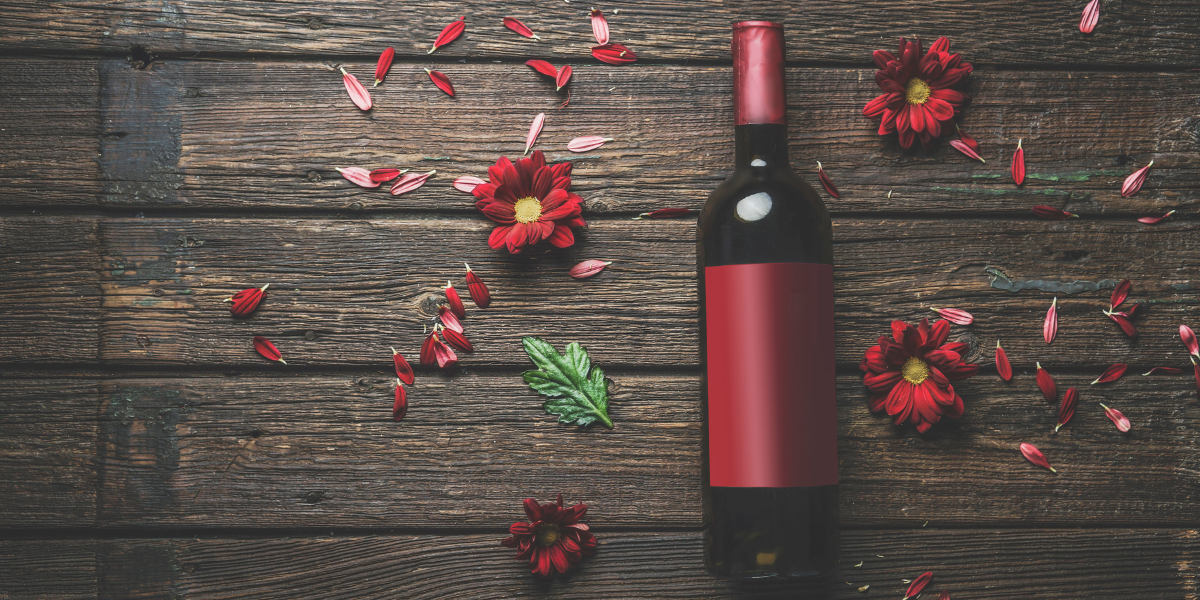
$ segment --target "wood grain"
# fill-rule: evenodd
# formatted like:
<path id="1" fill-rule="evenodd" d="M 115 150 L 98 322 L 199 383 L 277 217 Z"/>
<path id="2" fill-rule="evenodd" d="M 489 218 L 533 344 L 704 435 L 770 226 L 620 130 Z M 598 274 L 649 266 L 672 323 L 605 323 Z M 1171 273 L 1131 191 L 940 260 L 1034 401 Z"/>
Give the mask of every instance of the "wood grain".
<path id="1" fill-rule="evenodd" d="M 869 62 L 872 50 L 895 47 L 898 36 L 950 37 L 969 60 L 981 63 L 1035 64 L 1057 68 L 1080 64 L 1191 66 L 1192 41 L 1200 34 L 1200 22 L 1189 0 L 1137 1 L 1104 5 L 1096 33 L 1085 36 L 1077 30 L 1083 4 L 1069 0 L 1024 4 L 995 0 L 961 3 L 814 0 L 801 5 L 715 1 L 685 2 L 675 1 L 652 3 L 617 1 L 605 4 L 613 41 L 628 44 L 644 62 L 671 60 L 729 61 L 730 23 L 748 18 L 782 21 L 789 32 L 790 60 Z M 385 46 L 394 46 L 399 54 L 422 60 L 441 27 L 465 13 L 468 30 L 461 39 L 437 52 L 442 57 L 527 59 L 533 57 L 596 63 L 588 54 L 593 43 L 585 3 L 517 1 L 494 5 L 449 4 L 435 0 L 409 2 L 349 0 L 262 3 L 243 0 L 132 0 L 88 5 L 15 0 L 0 20 L 0 49 L 125 52 L 137 44 L 159 53 L 269 53 L 377 56 Z M 542 42 L 529 41 L 501 27 L 502 17 L 518 16 L 542 36 Z"/>
<path id="2" fill-rule="evenodd" d="M 573 186 L 587 201 L 588 214 L 632 214 L 668 206 L 701 207 L 709 192 L 728 175 L 733 158 L 729 67 L 647 66 L 615 73 L 589 64 L 576 68 L 569 108 L 555 109 L 563 99 L 548 82 L 522 64 L 439 65 L 460 92 L 454 100 L 433 88 L 422 68 L 397 64 L 385 85 L 373 89 L 376 107 L 366 114 L 353 107 L 331 62 L 168 62 L 140 72 L 119 61 L 105 61 L 102 114 L 105 205 L 203 210 L 264 209 L 343 211 L 450 211 L 473 214 L 473 198 L 450 188 L 457 175 L 482 175 L 501 154 L 519 154 L 531 119 L 540 111 L 549 115 L 538 145 L 553 160 L 575 160 Z M 1087 216 L 1104 215 L 1125 218 L 1177 209 L 1190 217 L 1200 183 L 1200 77 L 1193 73 L 1158 73 L 978 71 L 971 79 L 972 102 L 961 122 L 982 145 L 987 164 L 970 161 L 943 143 L 928 151 L 903 152 L 892 138 L 882 138 L 860 109 L 879 92 L 868 69 L 794 69 L 790 73 L 792 163 L 815 186 L 815 162 L 821 160 L 842 191 L 841 199 L 826 199 L 834 214 L 882 213 L 929 216 L 1007 214 L 1033 219 L 1029 206 L 1049 203 Z M 394 198 L 384 189 L 362 189 L 344 180 L 334 168 L 354 165 L 403 167 L 439 173 L 419 191 Z M 1124 177 L 1152 159 L 1156 163 L 1141 194 L 1126 200 L 1118 195 Z M 1029 176 L 1024 187 L 1012 186 L 1007 165 L 1019 137 L 1025 140 Z M 582 156 L 564 151 L 570 138 L 599 133 L 617 140 Z M 371 63 L 347 65 L 361 75 L 372 71 Z"/>
<path id="3" fill-rule="evenodd" d="M 405 535 L 271 539 L 199 539 L 0 542 L 0 556 L 20 557 L 19 563 L 0 560 L 1 588 L 11 598 L 42 598 L 31 590 L 63 591 L 53 597 L 88 597 L 85 576 L 100 577 L 99 598 L 285 599 L 319 597 L 332 599 L 404 598 L 408 599 L 552 597 L 568 599 L 617 598 L 716 598 L 721 599 L 901 597 L 908 585 L 903 581 L 931 569 L 935 575 L 926 597 L 947 589 L 953 598 L 999 599 L 1024 598 L 1170 599 L 1190 597 L 1196 590 L 1197 531 L 1174 529 L 1156 530 L 991 530 L 847 531 L 842 534 L 842 578 L 831 590 L 818 592 L 796 584 L 738 584 L 713 578 L 703 570 L 701 533 L 614 533 L 598 529 L 599 551 L 568 576 L 539 583 L 497 543 L 504 533 L 449 536 Z M 66 580 L 58 577 L 65 557 L 81 562 Z M 90 552 L 97 556 L 98 574 L 85 559 Z M 869 585 L 866 594 L 856 589 Z"/>
<path id="4" fill-rule="evenodd" d="M 101 226 L 107 260 L 102 272 L 105 310 L 101 359 L 121 364 L 238 366 L 293 373 L 314 366 L 379 364 L 379 353 L 393 346 L 413 357 L 449 278 L 464 291 L 462 261 L 470 263 L 494 289 L 492 309 L 469 311 L 465 327 L 479 350 L 462 360 L 465 367 L 528 364 L 518 338 L 537 334 L 559 345 L 578 340 L 604 365 L 693 367 L 699 362 L 692 221 L 595 220 L 569 252 L 513 256 L 486 248 L 488 220 L 399 218 L 362 220 L 254 219 L 105 219 Z M 838 361 L 845 367 L 854 366 L 894 319 L 914 320 L 933 316 L 930 307 L 952 306 L 972 311 L 978 319 L 972 327 L 954 329 L 953 337 L 972 344 L 971 359 L 990 365 L 997 338 L 1019 367 L 1039 361 L 1049 369 L 1095 367 L 1123 361 L 1141 367 L 1190 364 L 1176 334 L 1179 322 L 1193 322 L 1197 301 L 1190 270 L 1200 248 L 1189 222 L 1166 222 L 1154 228 L 1127 221 L 900 220 L 840 218 L 834 224 Z M 1125 276 L 1135 279 L 1133 300 L 1147 302 L 1146 314 L 1134 319 L 1143 334 L 1131 342 L 1100 311 L 1108 306 L 1110 288 Z M 265 302 L 250 320 L 233 320 L 222 300 L 239 289 L 271 283 Z M 565 276 L 571 264 L 589 257 L 615 261 L 602 275 L 582 282 Z M 290 366 L 268 364 L 251 350 L 250 336 L 266 335 L 278 344 Z M 1053 346 L 1041 340 L 1042 319 L 1054 296 L 1059 298 L 1060 332 Z M 987 267 L 1006 273 L 1008 280 L 989 275 Z"/>
<path id="5" fill-rule="evenodd" d="M 7 600 L 38 600 L 51 598 L 65 600 L 92 600 L 98 598 L 96 558 L 100 542 L 93 540 L 0 540 L 0 598 Z"/>
<path id="6" fill-rule="evenodd" d="M 503 528 L 515 517 L 524 497 L 551 498 L 560 491 L 569 502 L 587 502 L 594 525 L 639 528 L 700 526 L 701 522 L 701 423 L 698 376 L 610 371 L 612 430 L 558 425 L 517 373 L 418 374 L 406 419 L 396 424 L 389 414 L 394 380 L 382 363 L 379 370 L 338 376 L 286 377 L 208 377 L 107 380 L 101 384 L 101 460 L 104 484 L 97 502 L 100 522 L 107 527 Z M 1193 429 L 1200 412 L 1191 378 L 1145 378 L 1134 375 L 1110 386 L 1087 386 L 1094 374 L 1058 377 L 1060 387 L 1079 386 L 1082 395 L 1075 419 L 1055 435 L 1056 409 L 1043 400 L 1028 369 L 1008 385 L 989 374 L 955 385 L 968 407 L 962 420 L 945 422 L 924 437 L 869 412 L 860 376 L 841 376 L 838 389 L 841 522 L 849 527 L 994 526 L 1195 526 L 1200 522 L 1191 507 L 1200 460 Z M 1016 449 L 1022 441 L 1038 444 L 1060 472 L 1056 475 L 1027 463 Z M 1130 434 L 1120 435 L 1098 406 L 1100 402 L 1121 409 L 1134 423 Z"/>

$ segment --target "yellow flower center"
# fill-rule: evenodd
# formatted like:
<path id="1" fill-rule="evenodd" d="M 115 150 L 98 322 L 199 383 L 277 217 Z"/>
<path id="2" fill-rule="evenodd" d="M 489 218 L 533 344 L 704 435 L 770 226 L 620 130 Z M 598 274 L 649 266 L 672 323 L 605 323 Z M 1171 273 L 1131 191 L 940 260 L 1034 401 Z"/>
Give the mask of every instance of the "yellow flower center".
<path id="1" fill-rule="evenodd" d="M 540 201 L 533 197 L 524 197 L 517 200 L 514 208 L 515 212 L 515 218 L 518 222 L 525 223 L 537 222 L 540 218 L 542 213 L 542 206 Z"/>
<path id="2" fill-rule="evenodd" d="M 538 543 L 544 546 L 551 546 L 559 540 L 560 536 L 560 528 L 556 525 L 549 523 L 543 523 L 537 528 L 536 537 Z"/>
<path id="3" fill-rule="evenodd" d="M 923 80 L 914 77 L 908 80 L 905 86 L 905 93 L 906 101 L 910 104 L 916 105 L 925 103 L 930 96 L 931 90 L 928 84 Z"/>
<path id="4" fill-rule="evenodd" d="M 902 367 L 902 372 L 904 379 L 915 385 L 920 384 L 929 377 L 929 369 L 926 363 L 915 357 L 911 357 Z"/>

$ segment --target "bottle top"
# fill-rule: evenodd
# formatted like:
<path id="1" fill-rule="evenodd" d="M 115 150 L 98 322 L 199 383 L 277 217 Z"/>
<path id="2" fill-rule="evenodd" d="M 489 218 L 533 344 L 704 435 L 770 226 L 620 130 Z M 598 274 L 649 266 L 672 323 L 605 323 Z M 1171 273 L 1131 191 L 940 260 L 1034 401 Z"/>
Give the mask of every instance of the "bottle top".
<path id="1" fill-rule="evenodd" d="M 733 24 L 732 50 L 734 71 L 734 105 L 736 125 L 755 124 L 786 124 L 784 62 L 785 58 L 783 30 L 782 25 L 766 21 L 743 21 Z"/>

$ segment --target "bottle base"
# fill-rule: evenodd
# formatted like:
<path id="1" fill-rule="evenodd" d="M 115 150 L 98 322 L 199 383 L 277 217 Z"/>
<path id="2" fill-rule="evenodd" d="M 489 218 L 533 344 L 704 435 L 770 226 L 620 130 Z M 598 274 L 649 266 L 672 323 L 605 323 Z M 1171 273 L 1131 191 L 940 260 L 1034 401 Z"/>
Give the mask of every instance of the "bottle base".
<path id="1" fill-rule="evenodd" d="M 787 488 L 733 488 L 711 487 L 707 490 L 709 525 L 705 533 L 705 557 L 709 572 L 720 577 L 743 580 L 805 580 L 815 583 L 832 581 L 837 575 L 839 545 L 837 519 L 837 486 Z"/>

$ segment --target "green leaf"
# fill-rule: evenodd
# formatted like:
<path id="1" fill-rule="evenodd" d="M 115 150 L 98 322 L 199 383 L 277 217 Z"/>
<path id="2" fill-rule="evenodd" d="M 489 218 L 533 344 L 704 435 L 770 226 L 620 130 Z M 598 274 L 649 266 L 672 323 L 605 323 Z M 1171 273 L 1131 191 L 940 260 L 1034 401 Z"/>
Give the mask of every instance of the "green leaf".
<path id="1" fill-rule="evenodd" d="M 529 336 L 521 339 L 525 350 L 538 369 L 523 372 L 523 378 L 532 389 L 549 398 L 542 404 L 547 413 L 558 415 L 559 422 L 586 426 L 599 421 L 609 428 L 614 427 L 607 414 L 607 386 L 603 370 L 598 367 L 592 368 L 586 349 L 574 342 L 567 345 L 564 354 L 560 354 L 552 345 L 536 337 Z"/>

